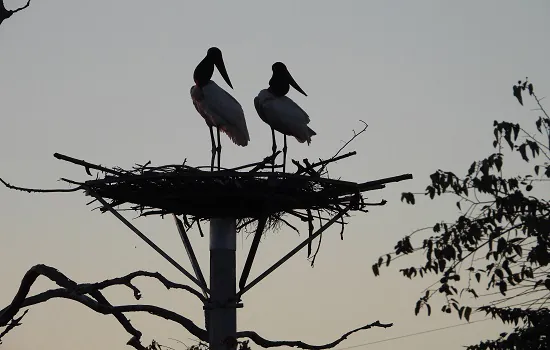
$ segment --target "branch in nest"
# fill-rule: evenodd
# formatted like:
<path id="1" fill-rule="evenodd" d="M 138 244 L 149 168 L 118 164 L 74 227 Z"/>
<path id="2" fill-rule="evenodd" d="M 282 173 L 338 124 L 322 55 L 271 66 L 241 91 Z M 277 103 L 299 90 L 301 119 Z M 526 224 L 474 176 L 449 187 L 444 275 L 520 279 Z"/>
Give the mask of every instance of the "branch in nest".
<path id="1" fill-rule="evenodd" d="M 70 189 L 37 189 L 25 188 L 12 185 L 6 182 L 1 178 L 0 177 L 0 182 L 6 187 L 10 189 L 27 192 L 30 193 L 52 193 L 69 192 L 73 192 L 83 189 L 80 187 L 78 187 Z"/>
<path id="2" fill-rule="evenodd" d="M 192 288 L 172 282 L 160 274 L 142 271 L 137 271 L 122 277 L 103 281 L 98 283 L 78 284 L 54 268 L 44 265 L 36 265 L 27 272 L 22 280 L 19 290 L 9 306 L 0 311 L 0 327 L 7 326 L 2 336 L 19 324 L 10 327 L 14 322 L 18 323 L 22 316 L 17 319 L 12 319 L 22 308 L 41 303 L 53 298 L 63 298 L 73 300 L 87 306 L 98 313 L 113 315 L 132 337 L 128 344 L 139 350 L 146 349 L 140 344 L 141 332 L 134 328 L 123 313 L 130 312 L 146 312 L 180 324 L 195 336 L 202 340 L 206 340 L 206 331 L 198 327 L 190 320 L 176 313 L 159 307 L 148 305 L 132 305 L 112 306 L 99 290 L 116 285 L 125 285 L 132 289 L 136 298 L 142 297 L 140 291 L 130 283 L 132 279 L 139 276 L 152 277 L 164 284 L 166 288 L 174 288 L 188 290 Z M 33 283 L 41 274 L 49 278 L 61 287 L 47 291 L 31 297 L 27 297 Z M 198 298 L 203 299 L 199 292 Z"/>
<path id="3" fill-rule="evenodd" d="M 294 230 L 294 231 L 298 233 L 298 235 L 300 234 L 299 230 L 294 226 L 291 224 L 286 220 L 282 218 L 279 218 L 279 220 L 285 224 L 290 228 Z"/>
<path id="4" fill-rule="evenodd" d="M 319 237 L 318 244 L 315 252 L 311 258 L 310 259 L 310 265 L 313 269 L 315 262 L 316 258 L 318 255 L 322 241 L 322 233 Z M 311 219 L 309 223 L 309 226 L 310 236 L 313 231 L 313 216 L 311 213 L 307 213 L 311 215 Z M 318 210 L 319 225 L 322 226 L 323 222 L 322 221 L 321 212 Z"/>
<path id="5" fill-rule="evenodd" d="M 337 157 L 340 153 L 343 150 L 356 138 L 360 135 L 365 132 L 368 127 L 368 124 L 362 120 L 359 121 L 364 124 L 364 125 L 363 129 L 358 132 L 355 132 L 355 130 L 353 130 L 353 137 L 349 140 L 338 150 L 334 156 L 329 159 L 333 159 Z"/>
<path id="6" fill-rule="evenodd" d="M 329 349 L 335 347 L 352 334 L 357 332 L 363 330 L 369 329 L 374 327 L 387 328 L 394 326 L 392 323 L 386 324 L 381 323 L 378 321 L 375 322 L 348 332 L 343 335 L 338 339 L 330 343 L 322 345 L 312 345 L 305 343 L 301 341 L 274 341 L 268 340 L 262 337 L 255 332 L 251 331 L 247 331 L 237 332 L 237 338 L 248 338 L 258 345 L 264 348 L 277 347 L 283 346 L 296 347 L 307 350 L 318 350 Z"/>
<path id="7" fill-rule="evenodd" d="M 230 169 L 234 171 L 247 168 L 253 166 L 255 166 L 248 172 L 252 173 L 256 172 L 265 168 L 267 164 L 275 165 L 275 161 L 277 156 L 281 153 L 281 151 L 277 151 L 276 153 L 266 157 L 260 162 L 258 162 L 246 165 L 240 166 L 232 169 Z"/>
<path id="8" fill-rule="evenodd" d="M 100 165 L 93 164 L 85 161 L 74 158 L 61 154 L 58 153 L 54 153 L 54 157 L 58 159 L 62 160 L 75 164 L 83 166 L 85 169 L 87 174 L 91 176 L 92 175 L 90 171 L 90 169 L 98 170 L 107 173 L 120 176 L 125 175 L 125 173 L 104 167 Z"/>
<path id="9" fill-rule="evenodd" d="M 374 203 L 362 203 L 363 206 L 382 206 L 388 203 L 387 202 L 386 200 L 382 200 L 382 201 Z"/>

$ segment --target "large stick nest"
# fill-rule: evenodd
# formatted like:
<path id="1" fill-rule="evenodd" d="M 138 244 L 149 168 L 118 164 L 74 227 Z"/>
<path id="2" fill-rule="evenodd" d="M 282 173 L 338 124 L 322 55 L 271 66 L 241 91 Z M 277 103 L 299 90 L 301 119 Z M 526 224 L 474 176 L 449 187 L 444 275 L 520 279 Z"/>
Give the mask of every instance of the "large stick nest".
<path id="1" fill-rule="evenodd" d="M 408 179 L 411 175 L 405 175 L 363 183 L 358 183 L 327 178 L 326 166 L 331 163 L 356 154 L 354 152 L 312 164 L 305 159 L 303 165 L 296 161 L 292 161 L 299 169 L 294 173 L 271 172 L 271 164 L 275 156 L 266 157 L 263 161 L 233 169 L 226 169 L 218 171 L 204 171 L 199 167 L 192 167 L 184 164 L 153 167 L 148 164 L 135 166 L 129 170 L 107 168 L 59 154 L 55 154 L 56 158 L 83 166 L 87 169 L 97 169 L 107 174 L 103 177 L 83 182 L 65 180 L 78 185 L 89 195 L 111 200 L 109 204 L 113 207 L 120 207 L 129 203 L 129 209 L 138 211 L 142 216 L 171 214 L 182 215 L 201 220 L 216 217 L 231 217 L 239 219 L 280 216 L 285 213 L 304 218 L 308 217 L 307 210 L 320 211 L 337 211 L 349 206 L 351 210 L 364 210 L 366 206 L 362 193 L 371 190 L 383 188 L 385 183 Z"/>
<path id="2" fill-rule="evenodd" d="M 293 228 L 283 217 L 286 213 L 311 223 L 314 219 L 325 220 L 342 211 L 365 211 L 368 205 L 382 205 L 386 202 L 372 203 L 365 202 L 364 192 L 384 188 L 385 184 L 409 179 L 413 176 L 408 174 L 361 183 L 331 179 L 328 174 L 327 165 L 355 155 L 355 152 L 339 155 L 342 149 L 366 129 L 366 123 L 365 128 L 356 134 L 331 158 L 313 163 L 305 159 L 301 162 L 291 160 L 298 169 L 293 173 L 283 173 L 273 170 L 281 167 L 274 164 L 279 152 L 267 157 L 261 161 L 231 169 L 224 169 L 216 171 L 202 170 L 207 167 L 194 167 L 184 164 L 178 164 L 159 166 L 151 166 L 150 161 L 143 165 L 136 164 L 132 169 L 110 168 L 56 153 L 56 158 L 84 167 L 87 173 L 92 176 L 90 169 L 99 171 L 95 179 L 85 181 L 63 180 L 79 187 L 63 190 L 35 190 L 13 186 L 2 181 L 7 187 L 34 192 L 62 192 L 84 190 L 86 194 L 107 201 L 109 206 L 118 210 L 136 210 L 140 216 L 173 214 L 182 215 L 186 226 L 190 228 L 189 220 L 196 222 L 217 217 L 231 217 L 239 220 L 239 228 L 245 227 L 261 218 L 267 221 L 267 228 L 274 228 L 283 222 Z M 100 209 L 105 212 L 106 207 L 102 205 Z"/>

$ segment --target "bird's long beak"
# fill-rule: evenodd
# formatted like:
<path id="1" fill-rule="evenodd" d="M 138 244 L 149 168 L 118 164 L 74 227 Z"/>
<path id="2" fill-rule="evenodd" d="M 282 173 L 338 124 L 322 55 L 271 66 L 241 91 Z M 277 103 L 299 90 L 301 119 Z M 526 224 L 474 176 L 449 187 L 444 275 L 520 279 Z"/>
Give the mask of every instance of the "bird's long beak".
<path id="1" fill-rule="evenodd" d="M 293 78 L 289 71 L 287 69 L 286 72 L 289 84 L 298 91 L 304 95 L 307 96 L 307 95 L 300 87 Z"/>
<path id="2" fill-rule="evenodd" d="M 230 80 L 227 72 L 225 66 L 222 55 L 221 57 L 220 55 L 219 59 L 216 60 L 215 64 L 218 70 L 228 85 L 233 89 L 233 87 Z"/>

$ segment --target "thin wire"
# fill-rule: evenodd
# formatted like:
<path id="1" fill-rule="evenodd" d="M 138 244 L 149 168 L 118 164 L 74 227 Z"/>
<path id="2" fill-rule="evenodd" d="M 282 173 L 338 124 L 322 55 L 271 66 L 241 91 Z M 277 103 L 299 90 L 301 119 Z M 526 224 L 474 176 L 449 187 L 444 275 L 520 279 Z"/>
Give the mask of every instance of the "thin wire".
<path id="1" fill-rule="evenodd" d="M 336 349 L 339 350 L 344 350 L 371 345 L 388 341 L 400 339 L 417 335 L 424 334 L 456 327 L 468 325 L 476 323 L 481 322 L 492 320 L 492 318 L 481 319 L 483 320 L 472 321 L 472 322 L 453 325 L 425 331 L 409 334 L 401 336 L 390 338 L 385 339 L 373 342 L 365 343 L 347 347 Z"/>

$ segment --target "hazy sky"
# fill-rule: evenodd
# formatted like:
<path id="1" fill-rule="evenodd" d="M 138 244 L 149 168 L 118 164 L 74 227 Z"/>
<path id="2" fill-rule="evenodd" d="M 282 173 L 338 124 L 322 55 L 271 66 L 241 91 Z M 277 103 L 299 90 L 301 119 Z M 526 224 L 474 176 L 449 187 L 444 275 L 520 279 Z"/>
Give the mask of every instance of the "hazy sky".
<path id="1" fill-rule="evenodd" d="M 54 151 L 110 166 L 126 167 L 151 160 L 156 165 L 187 161 L 192 165 L 209 164 L 210 148 L 208 129 L 193 107 L 189 95 L 193 70 L 210 46 L 220 47 L 234 88 L 231 92 L 244 108 L 251 137 L 250 145 L 243 150 L 223 136 L 222 166 L 258 161 L 271 151 L 270 129 L 256 115 L 252 98 L 268 85 L 273 62 L 282 60 L 309 97 L 291 91 L 289 95 L 309 113 L 316 134 L 310 147 L 290 139 L 288 156 L 294 159 L 328 157 L 366 120 L 369 130 L 349 148 L 359 154 L 331 168 L 331 175 L 359 182 L 406 173 L 414 173 L 415 179 L 372 194 L 372 200 L 388 199 L 388 205 L 351 218 L 344 241 L 340 241 L 336 227 L 325 235 L 315 269 L 310 269 L 304 250 L 245 296 L 238 320 L 240 330 L 255 330 L 269 339 L 299 339 L 313 343 L 326 343 L 351 329 L 376 320 L 395 323 L 394 328 L 370 330 L 350 337 L 340 348 L 461 323 L 455 316 L 444 316 L 436 309 L 435 316 L 413 316 L 414 302 L 432 279 L 413 281 L 402 279 L 396 269 L 384 271 L 381 278 L 374 278 L 370 267 L 380 254 L 388 253 L 399 238 L 415 229 L 455 215 L 452 203 L 447 209 L 435 203 L 412 207 L 398 202 L 401 191 L 421 191 L 427 183 L 427 175 L 440 168 L 462 172 L 473 161 L 491 152 L 492 120 L 531 120 L 537 116 L 513 100 L 511 84 L 528 75 L 542 95 L 550 94 L 550 53 L 547 43 L 550 30 L 550 4 L 546 0 L 523 2 L 498 0 L 477 2 L 421 1 L 222 1 L 65 0 L 33 1 L 28 9 L 5 21 L 0 28 L 0 94 L 1 98 L 0 153 L 0 176 L 11 183 L 33 187 L 58 187 L 60 177 L 82 180 L 89 179 L 81 168 L 53 159 Z M 188 281 L 112 216 L 91 211 L 83 194 L 31 195 L 0 188 L 0 307 L 9 304 L 26 270 L 39 262 L 54 266 L 78 282 L 90 282 L 123 275 L 137 269 L 159 271 L 177 282 Z M 32 308 L 23 325 L 5 338 L 5 350 L 126 348 L 127 334 L 112 316 L 101 316 L 71 301 L 55 300 Z M 364 347 L 371 349 L 455 349 L 495 334 L 504 328 L 497 322 L 489 321 Z M 140 280 L 145 303 L 171 308 L 204 325 L 201 305 L 183 292 L 165 290 L 156 282 Z M 181 263 L 190 266 L 171 218 L 134 219 L 134 223 Z M 183 346 L 167 338 L 176 338 L 190 345 L 189 334 L 177 325 L 145 315 L 129 315 L 135 326 L 144 332 L 144 341 L 155 340 L 179 349 Z M 268 235 L 260 247 L 251 277 L 261 272 L 304 238 L 287 229 Z M 208 271 L 208 242 L 194 231 L 190 234 L 203 269 Z M 121 287 L 106 293 L 113 304 L 134 303 L 131 291 Z M 239 237 L 239 270 L 251 241 Z M 42 280 L 31 289 L 34 294 L 54 286 Z M 23 0 L 4 1 L 11 8 L 25 4 Z M 213 79 L 227 89 L 218 72 Z"/>

